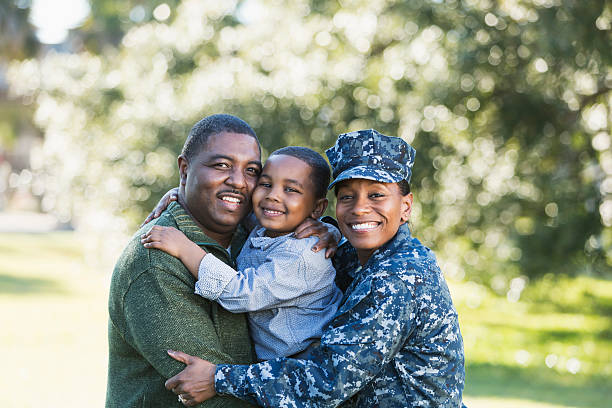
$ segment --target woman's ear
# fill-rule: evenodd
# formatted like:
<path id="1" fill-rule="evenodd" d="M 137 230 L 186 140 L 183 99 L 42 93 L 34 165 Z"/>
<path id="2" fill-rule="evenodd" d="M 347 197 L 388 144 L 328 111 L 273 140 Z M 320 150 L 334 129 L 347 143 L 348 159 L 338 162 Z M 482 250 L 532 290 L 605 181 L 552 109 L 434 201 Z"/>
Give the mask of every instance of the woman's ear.
<path id="1" fill-rule="evenodd" d="M 400 218 L 402 223 L 403 223 L 407 222 L 410 218 L 413 202 L 413 195 L 414 194 L 410 193 L 401 197 L 401 216 Z"/>
<path id="2" fill-rule="evenodd" d="M 314 209 L 311 214 L 311 218 L 316 219 L 320 218 L 323 214 L 328 206 L 328 202 L 327 198 L 320 198 L 322 199 L 318 199 L 315 203 Z"/>
<path id="3" fill-rule="evenodd" d="M 187 172 L 188 168 L 188 162 L 186 158 L 182 155 L 180 155 L 177 160 L 178 161 L 179 175 L 180 179 L 179 182 L 182 186 L 186 185 Z"/>

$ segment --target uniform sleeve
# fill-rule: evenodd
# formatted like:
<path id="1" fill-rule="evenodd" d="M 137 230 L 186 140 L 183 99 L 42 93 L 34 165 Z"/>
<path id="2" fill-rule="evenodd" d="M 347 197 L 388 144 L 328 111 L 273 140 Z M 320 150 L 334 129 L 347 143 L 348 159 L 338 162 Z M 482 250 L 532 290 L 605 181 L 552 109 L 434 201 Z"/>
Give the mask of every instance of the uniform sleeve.
<path id="1" fill-rule="evenodd" d="M 231 395 L 266 406 L 325 407 L 334 407 L 354 395 L 379 373 L 383 366 L 391 360 L 401 348 L 411 331 L 411 321 L 413 310 L 412 294 L 399 278 L 389 277 L 373 282 L 366 288 L 361 285 L 353 291 L 339 311 L 329 329 L 323 333 L 320 347 L 309 356 L 310 360 L 302 360 L 282 358 L 247 366 L 218 365 L 215 377 L 215 386 L 218 393 Z"/>
<path id="2" fill-rule="evenodd" d="M 317 289 L 321 278 L 315 277 L 310 281 L 306 278 L 308 270 L 317 270 L 328 271 L 323 256 L 310 256 L 310 252 L 315 255 L 309 248 L 301 252 L 289 251 L 274 251 L 269 254 L 264 262 L 256 267 L 250 267 L 237 271 L 208 255 L 203 258 L 200 268 L 198 281 L 196 285 L 196 293 L 217 302 L 225 309 L 234 312 L 251 312 L 286 306 L 294 305 L 297 297 Z"/>
<path id="3" fill-rule="evenodd" d="M 162 377 L 169 378 L 177 374 L 184 368 L 183 364 L 167 356 L 167 349 L 179 350 L 218 363 L 231 363 L 235 361 L 224 352 L 211 317 L 211 307 L 217 306 L 193 294 L 190 284 L 167 272 L 154 268 L 141 275 L 132 283 L 124 298 L 124 309 L 127 325 L 126 340 L 135 347 Z M 201 405 L 202 407 L 233 406 L 244 406 L 240 401 L 223 398 L 214 398 Z"/>

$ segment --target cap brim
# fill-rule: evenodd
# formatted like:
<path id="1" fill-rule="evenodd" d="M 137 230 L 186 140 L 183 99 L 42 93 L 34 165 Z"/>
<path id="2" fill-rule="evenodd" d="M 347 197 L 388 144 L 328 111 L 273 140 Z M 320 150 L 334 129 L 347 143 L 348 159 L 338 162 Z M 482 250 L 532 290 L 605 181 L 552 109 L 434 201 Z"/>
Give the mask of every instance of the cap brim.
<path id="1" fill-rule="evenodd" d="M 329 186 L 328 190 L 332 189 L 338 182 L 349 179 L 361 179 L 372 180 L 384 183 L 394 183 L 403 180 L 401 176 L 381 169 L 376 167 L 366 166 L 356 166 L 358 167 L 353 167 L 341 173 L 336 178 Z"/>

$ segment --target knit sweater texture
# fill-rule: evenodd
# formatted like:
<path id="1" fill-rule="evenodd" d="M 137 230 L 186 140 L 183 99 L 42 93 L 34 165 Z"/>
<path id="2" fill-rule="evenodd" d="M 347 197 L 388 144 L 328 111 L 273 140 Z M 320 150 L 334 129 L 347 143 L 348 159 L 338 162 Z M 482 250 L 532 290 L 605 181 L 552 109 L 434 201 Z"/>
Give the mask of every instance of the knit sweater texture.
<path id="1" fill-rule="evenodd" d="M 236 267 L 234 260 L 246 238 L 246 233 L 240 226 L 231 243 L 232 255 L 202 231 L 187 212 L 177 203 L 172 203 L 159 218 L 141 228 L 132 238 L 115 266 L 109 296 L 109 359 L 106 407 L 182 407 L 175 394 L 165 389 L 164 382 L 181 371 L 185 365 L 167 356 L 167 349 L 179 350 L 218 364 L 247 364 L 255 360 L 245 314 L 228 312 L 215 303 L 194 294 L 195 279 L 178 259 L 160 250 L 143 248 L 139 237 L 153 225 L 171 226 L 180 230 L 190 239 L 228 265 Z M 251 405 L 232 397 L 218 396 L 197 406 L 200 407 L 247 407 Z"/>

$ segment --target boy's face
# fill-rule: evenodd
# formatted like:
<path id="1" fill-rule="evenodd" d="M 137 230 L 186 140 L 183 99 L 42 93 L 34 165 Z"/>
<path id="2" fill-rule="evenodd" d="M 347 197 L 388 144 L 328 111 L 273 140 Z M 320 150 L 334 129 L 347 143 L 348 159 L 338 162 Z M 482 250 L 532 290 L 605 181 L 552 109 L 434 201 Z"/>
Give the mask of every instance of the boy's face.
<path id="1" fill-rule="evenodd" d="M 314 194 L 314 187 L 311 177 L 311 169 L 309 165 L 293 156 L 283 155 L 274 155 L 267 160 L 252 196 L 253 210 L 260 224 L 267 230 L 266 235 L 274 237 L 293 232 L 302 221 L 308 217 L 318 218 L 325 209 L 327 199 L 317 199 Z"/>

